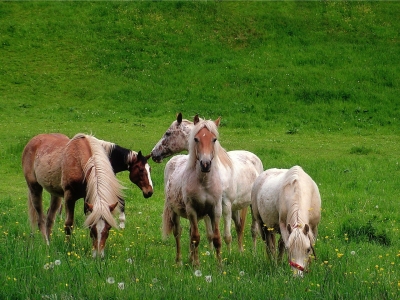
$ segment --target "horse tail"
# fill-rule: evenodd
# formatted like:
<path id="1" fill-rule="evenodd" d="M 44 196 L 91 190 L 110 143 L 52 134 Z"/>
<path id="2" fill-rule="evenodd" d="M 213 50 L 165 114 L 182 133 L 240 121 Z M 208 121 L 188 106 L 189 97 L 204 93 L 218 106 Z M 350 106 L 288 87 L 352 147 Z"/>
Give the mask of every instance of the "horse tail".
<path id="1" fill-rule="evenodd" d="M 117 227 L 117 224 L 109 207 L 116 204 L 114 203 L 119 203 L 119 199 L 123 197 L 121 190 L 123 188 L 114 173 L 109 159 L 101 143 L 95 138 L 91 136 L 85 135 L 85 138 L 89 144 L 92 154 L 84 166 L 83 170 L 87 184 L 86 191 L 86 197 L 85 201 L 93 205 L 93 211 L 87 218 L 85 222 L 85 226 L 90 226 L 98 222 L 99 218 L 103 218 L 107 223 L 113 227 Z"/>
<path id="2" fill-rule="evenodd" d="M 174 223 L 173 223 L 172 219 L 172 215 L 173 213 L 166 199 L 164 206 L 163 215 L 162 221 L 163 219 L 163 224 L 162 229 L 163 239 L 165 239 L 170 235 L 173 230 Z"/>

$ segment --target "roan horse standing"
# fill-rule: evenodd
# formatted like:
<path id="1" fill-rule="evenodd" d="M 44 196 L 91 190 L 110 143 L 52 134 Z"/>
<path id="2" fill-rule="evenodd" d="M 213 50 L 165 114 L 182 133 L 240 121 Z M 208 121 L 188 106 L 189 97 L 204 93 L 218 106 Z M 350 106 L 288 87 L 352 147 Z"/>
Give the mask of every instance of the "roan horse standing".
<path id="1" fill-rule="evenodd" d="M 32 226 L 37 224 L 48 245 L 55 217 L 60 206 L 62 197 L 64 198 L 66 210 L 65 233 L 70 236 L 74 218 L 75 201 L 84 197 L 87 209 L 91 212 L 85 220 L 85 225 L 90 227 L 90 234 L 93 240 L 93 256 L 99 255 L 104 256 L 104 247 L 111 227 L 117 227 L 112 214 L 122 195 L 121 191 L 122 187 L 115 176 L 108 157 L 104 149 L 97 139 L 87 135 L 79 134 L 70 140 L 66 136 L 58 134 L 41 134 L 31 139 L 25 147 L 22 156 L 22 163 L 24 175 L 28 186 L 28 200 L 29 214 Z M 42 197 L 43 187 L 51 194 L 50 206 L 48 211 L 46 220 L 43 212 Z"/>
<path id="2" fill-rule="evenodd" d="M 180 155 L 173 158 L 168 162 L 165 168 L 165 202 L 163 216 L 163 229 L 164 237 L 173 232 L 176 242 L 176 262 L 181 263 L 181 249 L 180 240 L 181 234 L 180 217 L 188 218 L 190 225 L 190 260 L 193 265 L 199 265 L 199 259 L 198 248 L 200 241 L 200 236 L 198 226 L 198 221 L 208 215 L 210 221 L 212 233 L 212 241 L 215 249 L 218 262 L 221 263 L 221 256 L 220 252 L 221 244 L 221 240 L 219 228 L 219 222 L 222 212 L 222 195 L 223 189 L 219 171 L 222 164 L 226 167 L 231 167 L 231 161 L 226 153 L 219 144 L 217 140 L 218 136 L 217 127 L 221 119 L 217 119 L 215 122 L 195 119 L 195 125 L 189 137 L 189 155 Z"/>
<path id="3" fill-rule="evenodd" d="M 261 235 L 266 244 L 266 252 L 271 259 L 275 256 L 275 233 L 280 233 L 281 236 L 278 243 L 279 247 L 279 260 L 281 260 L 283 255 L 284 249 L 288 248 L 289 263 L 295 275 L 303 276 L 303 271 L 307 268 L 311 255 L 315 256 L 314 245 L 317 235 L 317 227 L 320 221 L 320 216 L 321 200 L 318 188 L 316 184 L 307 173 L 306 174 L 300 166 L 295 166 L 290 169 L 269 169 L 262 173 L 257 179 L 254 184 L 252 192 L 252 215 L 258 224 Z M 256 236 L 253 234 L 253 243 L 255 243 Z"/>
<path id="4" fill-rule="evenodd" d="M 224 189 L 223 196 L 224 239 L 230 251 L 232 239 L 231 231 L 231 220 L 233 219 L 237 234 L 239 251 L 243 251 L 243 239 L 246 216 L 248 207 L 251 203 L 251 190 L 253 183 L 259 174 L 264 171 L 262 161 L 254 154 L 250 152 L 242 150 L 236 150 L 227 152 L 233 165 L 228 168 L 222 166 L 220 171 Z M 189 150 L 189 137 L 194 125 L 194 123 L 182 118 L 182 114 L 179 113 L 176 120 L 170 126 L 151 152 L 152 159 L 156 162 L 160 163 L 162 159 L 185 150 Z M 252 231 L 256 231 L 256 224 L 252 223 Z M 169 168 L 171 169 L 176 162 L 171 162 Z M 206 227 L 208 223 L 206 219 Z"/>

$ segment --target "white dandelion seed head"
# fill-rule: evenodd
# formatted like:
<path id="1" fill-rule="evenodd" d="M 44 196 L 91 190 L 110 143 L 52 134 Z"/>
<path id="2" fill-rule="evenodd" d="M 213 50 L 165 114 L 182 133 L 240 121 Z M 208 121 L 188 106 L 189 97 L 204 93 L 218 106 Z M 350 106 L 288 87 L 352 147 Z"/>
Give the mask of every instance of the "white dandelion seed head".
<path id="1" fill-rule="evenodd" d="M 124 286 L 125 288 L 124 283 L 125 282 L 120 282 L 118 283 L 118 287 L 120 290 L 124 290 Z"/>
<path id="2" fill-rule="evenodd" d="M 202 272 L 200 270 L 196 270 L 194 273 L 195 276 L 198 277 L 202 276 Z"/>
<path id="3" fill-rule="evenodd" d="M 244 271 L 240 271 L 239 274 L 241 277 L 245 275 L 245 272 Z"/>
<path id="4" fill-rule="evenodd" d="M 210 275 L 209 275 L 205 276 L 206 283 L 207 282 L 209 283 L 212 282 L 212 276 Z"/>
<path id="5" fill-rule="evenodd" d="M 49 262 L 48 264 L 47 262 L 44 266 L 44 269 L 47 270 L 50 268 Z"/>
<path id="6" fill-rule="evenodd" d="M 205 255 L 209 256 L 211 254 L 209 253 L 211 252 L 207 251 L 206 250 Z"/>
<path id="7" fill-rule="evenodd" d="M 129 257 L 126 261 L 127 263 L 132 264 L 133 262 L 134 261 L 130 258 Z"/>
<path id="8" fill-rule="evenodd" d="M 112 277 L 108 277 L 107 279 L 107 283 L 112 284 L 116 283 L 115 282 L 115 279 Z"/>
<path id="9" fill-rule="evenodd" d="M 357 253 L 355 251 L 351 251 L 351 255 L 355 255 Z"/>
<path id="10" fill-rule="evenodd" d="M 157 278 L 153 278 L 152 281 L 153 283 L 157 283 L 158 281 L 158 279 Z"/>
<path id="11" fill-rule="evenodd" d="M 54 265 L 58 266 L 61 265 L 61 261 L 59 260 L 55 260 Z"/>

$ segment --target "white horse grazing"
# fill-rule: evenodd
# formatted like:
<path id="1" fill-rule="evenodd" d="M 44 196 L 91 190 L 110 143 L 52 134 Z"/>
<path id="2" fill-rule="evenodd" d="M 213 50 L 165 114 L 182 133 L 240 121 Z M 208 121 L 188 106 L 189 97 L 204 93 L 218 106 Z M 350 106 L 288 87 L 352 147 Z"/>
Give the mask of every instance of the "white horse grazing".
<path id="1" fill-rule="evenodd" d="M 247 209 L 251 202 L 251 189 L 255 180 L 264 169 L 261 160 L 254 154 L 250 152 L 242 150 L 236 150 L 227 152 L 233 165 L 233 168 L 221 168 L 220 172 L 224 188 L 223 196 L 224 240 L 230 252 L 232 239 L 231 232 L 231 221 L 233 218 L 237 234 L 239 251 L 243 251 L 243 239 L 245 222 L 247 214 Z M 189 150 L 189 136 L 194 125 L 193 122 L 183 119 L 181 113 L 179 113 L 176 120 L 170 126 L 151 152 L 152 159 L 156 162 L 160 163 L 162 159 L 185 150 Z M 256 224 L 252 223 L 252 232 L 256 231 Z M 170 160 L 170 170 L 176 162 Z M 205 220 L 207 226 L 207 216 Z"/>
<path id="2" fill-rule="evenodd" d="M 193 265 L 199 265 L 198 247 L 200 242 L 200 236 L 198 228 L 198 221 L 206 216 L 209 217 L 213 245 L 216 250 L 216 255 L 219 263 L 221 263 L 221 240 L 219 228 L 219 221 L 222 214 L 222 197 L 223 187 L 219 171 L 222 166 L 229 168 L 231 167 L 231 162 L 227 154 L 217 141 L 218 135 L 217 127 L 220 120 L 212 121 L 197 120 L 190 136 L 189 149 L 190 147 L 189 155 L 181 155 L 175 157 L 167 163 L 165 170 L 165 202 L 163 214 L 163 231 L 164 237 L 173 232 L 176 242 L 176 262 L 181 263 L 181 251 L 180 240 L 181 234 L 180 217 L 188 218 L 190 225 L 190 260 Z"/>
<path id="3" fill-rule="evenodd" d="M 315 243 L 317 234 L 317 227 L 320 221 L 320 216 L 321 200 L 318 188 L 316 184 L 308 174 L 304 172 L 300 166 L 295 166 L 290 169 L 269 169 L 264 172 L 258 177 L 253 186 L 252 193 L 252 216 L 259 226 L 259 230 L 264 241 L 265 241 L 267 254 L 271 258 L 275 257 L 275 233 L 280 233 L 281 235 L 279 242 L 279 260 L 282 259 L 284 248 L 288 249 L 289 263 L 293 270 L 294 274 L 302 276 L 304 271 L 307 267 L 311 255 L 315 255 L 313 244 Z M 255 247 L 256 237 L 253 234 L 253 242 Z"/>

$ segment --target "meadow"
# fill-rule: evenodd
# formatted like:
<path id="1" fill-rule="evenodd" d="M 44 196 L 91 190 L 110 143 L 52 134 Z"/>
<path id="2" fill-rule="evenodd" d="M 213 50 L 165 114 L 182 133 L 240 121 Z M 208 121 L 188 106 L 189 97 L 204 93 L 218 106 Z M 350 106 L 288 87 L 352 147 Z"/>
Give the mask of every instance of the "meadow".
<path id="1" fill-rule="evenodd" d="M 399 113 L 400 43 L 399 2 L 316 1 L 252 2 L 221 1 L 63 2 L 34 1 L 30 2 L 0 2 L 0 299 L 324 299 L 397 299 L 400 291 L 400 226 L 398 190 L 400 139 Z M 151 163 L 155 194 L 147 200 L 129 181 L 127 173 L 117 174 L 125 186 L 127 223 L 124 230 L 113 229 L 107 242 L 104 259 L 92 259 L 89 230 L 84 228 L 83 201 L 77 203 L 74 233 L 70 242 L 66 242 L 63 227 L 64 215 L 57 219 L 50 246 L 46 246 L 38 230 L 32 230 L 28 221 L 26 186 L 21 167 L 21 154 L 26 143 L 37 133 L 59 132 L 72 136 L 79 132 L 89 133 L 128 148 L 148 154 L 180 111 L 189 120 L 196 114 L 209 120 L 221 116 L 220 143 L 226 150 L 243 149 L 256 153 L 266 168 L 287 168 L 299 164 L 318 184 L 322 200 L 322 216 L 316 248 L 317 258 L 304 278 L 294 278 L 286 261 L 280 264 L 268 262 L 261 238 L 252 250 L 249 213 L 247 217 L 244 252 L 240 255 L 234 241 L 231 253 L 222 247 L 223 265 L 219 268 L 203 233 L 200 246 L 202 257 L 200 267 L 194 268 L 184 260 L 183 266 L 174 265 L 175 243 L 173 237 L 163 240 L 161 233 L 161 218 L 163 206 L 163 172 L 166 160 L 162 164 Z M 184 259 L 188 253 L 188 223 L 184 219 L 182 239 Z M 48 206 L 49 196 L 44 192 L 44 203 Z"/>

